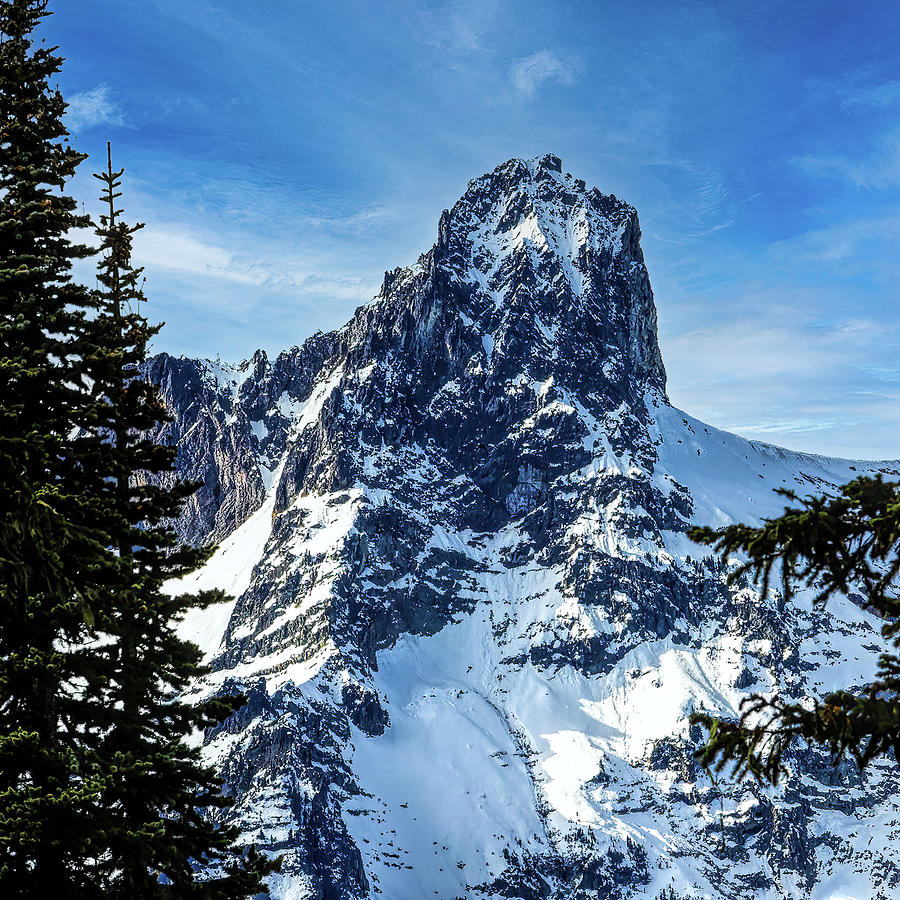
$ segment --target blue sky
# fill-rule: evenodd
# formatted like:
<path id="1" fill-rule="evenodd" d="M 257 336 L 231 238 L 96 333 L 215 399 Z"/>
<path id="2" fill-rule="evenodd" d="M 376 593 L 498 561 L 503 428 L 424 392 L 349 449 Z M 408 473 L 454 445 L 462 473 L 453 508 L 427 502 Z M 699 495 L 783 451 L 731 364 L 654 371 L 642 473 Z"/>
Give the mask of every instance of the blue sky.
<path id="1" fill-rule="evenodd" d="M 510 157 L 555 152 L 568 171 L 638 207 L 659 314 L 661 343 L 673 402 L 714 425 L 797 449 L 854 457 L 900 458 L 900 259 L 900 4 L 867 2 L 518 2 L 498 0 L 443 2 L 293 2 L 269 0 L 57 0 L 44 32 L 68 57 L 61 80 L 78 146 L 92 155 L 71 189 L 95 210 L 90 174 L 111 139 L 116 161 L 127 168 L 126 213 L 148 223 L 137 247 L 155 316 L 168 322 L 157 345 L 174 353 L 235 359 L 296 344 L 316 330 L 337 327 L 377 290 L 383 270 L 411 262 L 434 242 L 439 213 L 461 194 L 467 181 Z"/>

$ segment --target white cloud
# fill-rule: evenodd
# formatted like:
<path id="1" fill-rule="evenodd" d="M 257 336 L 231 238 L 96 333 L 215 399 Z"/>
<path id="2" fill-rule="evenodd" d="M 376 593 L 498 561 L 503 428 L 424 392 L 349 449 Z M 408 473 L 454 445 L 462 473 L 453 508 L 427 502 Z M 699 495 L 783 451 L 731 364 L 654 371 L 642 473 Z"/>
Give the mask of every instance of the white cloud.
<path id="1" fill-rule="evenodd" d="M 444 46 L 463 53 L 473 53 L 486 51 L 485 38 L 495 27 L 506 0 L 450 0 L 450 2 L 440 2 L 424 9 L 420 14 L 424 27 L 420 31 L 425 40 L 435 46 Z"/>
<path id="2" fill-rule="evenodd" d="M 149 275 L 164 270 L 184 276 L 211 278 L 278 291 L 329 297 L 361 303 L 370 298 L 378 288 L 378 272 L 334 272 L 334 265 L 327 260 L 317 260 L 308 252 L 301 261 L 281 256 L 274 260 L 260 248 L 231 249 L 191 232 L 188 227 L 180 225 L 164 226 L 143 229 L 135 238 L 135 261 L 146 268 Z"/>
<path id="3" fill-rule="evenodd" d="M 871 273 L 873 260 L 878 260 L 879 270 L 885 273 L 893 270 L 893 265 L 888 255 L 900 237 L 900 218 L 892 215 L 851 221 L 843 221 L 838 224 L 810 230 L 770 244 L 767 249 L 768 259 L 787 271 L 796 273 L 803 268 L 812 269 L 820 273 L 827 269 L 836 278 L 861 270 L 863 274 Z"/>
<path id="4" fill-rule="evenodd" d="M 871 190 L 889 187 L 896 187 L 900 182 L 900 133 L 895 128 L 877 137 L 871 150 L 867 153 L 851 157 L 844 155 L 808 155 L 796 157 L 791 161 L 812 176 L 823 178 L 835 178 L 848 181 L 856 186 Z"/>
<path id="5" fill-rule="evenodd" d="M 883 83 L 863 88 L 859 88 L 846 92 L 840 103 L 841 110 L 848 113 L 858 109 L 884 109 L 892 107 L 900 102 L 900 81 L 888 81 Z"/>
<path id="6" fill-rule="evenodd" d="M 336 233 L 367 233 L 381 228 L 388 224 L 399 221 L 402 217 L 402 212 L 399 207 L 381 203 L 377 203 L 356 210 L 343 213 L 338 212 L 328 216 L 309 214 L 303 215 L 303 225 L 308 227 L 322 228 Z"/>
<path id="7" fill-rule="evenodd" d="M 532 97 L 542 85 L 548 82 L 556 82 L 564 84 L 574 84 L 578 64 L 576 59 L 565 60 L 548 50 L 544 49 L 528 56 L 514 61 L 510 70 L 510 78 L 515 89 L 524 96 Z"/>
<path id="8" fill-rule="evenodd" d="M 817 322 L 805 301 L 794 308 L 777 304 L 772 297 L 762 303 L 749 292 L 732 305 L 743 312 L 697 329 L 661 337 L 673 403 L 716 426 L 752 439 L 768 440 L 794 449 L 853 457 L 886 458 L 897 457 L 896 436 L 900 421 L 896 388 L 900 378 L 892 367 L 873 368 L 872 360 L 891 360 L 900 335 L 899 325 L 850 317 L 829 323 Z"/>
<path id="9" fill-rule="evenodd" d="M 169 269 L 187 273 L 209 275 L 247 282 L 252 282 L 251 278 L 234 267 L 233 255 L 227 250 L 196 237 L 179 228 L 163 227 L 146 228 L 135 237 L 135 259 L 149 269 Z"/>
<path id="10" fill-rule="evenodd" d="M 843 420 L 809 419 L 797 418 L 792 419 L 765 421 L 736 422 L 728 424 L 726 430 L 748 436 L 752 438 L 759 437 L 805 434 L 830 430 L 848 424 Z"/>
<path id="11" fill-rule="evenodd" d="M 82 131 L 102 125 L 116 126 L 120 127 L 125 124 L 121 108 L 114 98 L 108 85 L 102 84 L 90 90 L 75 94 L 68 100 L 67 119 L 68 126 L 74 131 Z"/>

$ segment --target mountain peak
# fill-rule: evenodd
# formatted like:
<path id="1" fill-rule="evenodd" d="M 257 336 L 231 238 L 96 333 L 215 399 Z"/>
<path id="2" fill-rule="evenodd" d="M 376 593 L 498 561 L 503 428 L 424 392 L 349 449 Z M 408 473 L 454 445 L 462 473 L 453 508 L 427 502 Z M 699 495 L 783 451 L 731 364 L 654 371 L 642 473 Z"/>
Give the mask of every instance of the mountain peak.
<path id="1" fill-rule="evenodd" d="M 896 822 L 898 777 L 890 767 L 859 774 L 799 747 L 778 794 L 738 787 L 727 805 L 694 758 L 700 737 L 689 724 L 693 709 L 731 720 L 751 692 L 773 692 L 797 702 L 832 679 L 836 655 L 855 662 L 840 670 L 861 691 L 885 648 L 878 621 L 841 596 L 826 609 L 757 594 L 746 580 L 733 585 L 716 559 L 685 536 L 692 524 L 754 523 L 780 509 L 774 488 L 821 491 L 864 473 L 900 477 L 897 467 L 801 456 L 719 432 L 664 403 L 653 303 L 634 209 L 564 174 L 557 157 L 507 161 L 475 182 L 441 219 L 438 244 L 412 267 L 389 273 L 378 301 L 361 307 L 347 325 L 270 359 L 261 353 L 243 367 L 157 357 L 148 369 L 173 414 L 159 438 L 177 448 L 181 478 L 202 485 L 178 521 L 179 532 L 199 544 L 220 541 L 214 557 L 171 590 L 221 587 L 236 599 L 187 616 L 183 632 L 203 648 L 209 670 L 190 690 L 196 699 L 241 691 L 249 700 L 232 718 L 204 734 L 207 758 L 216 761 L 234 803 L 221 815 L 252 843 L 283 861 L 271 888 L 274 900 L 376 900 L 382 898 L 708 897 L 723 900 L 835 895 L 835 885 L 853 884 L 853 896 L 880 896 L 900 882 L 893 831 L 870 841 L 871 823 Z M 806 653 L 812 635 L 822 652 Z"/>
<path id="2" fill-rule="evenodd" d="M 469 184 L 461 199 L 441 216 L 434 261 L 454 287 L 460 313 L 500 348 L 505 334 L 516 332 L 516 351 L 546 359 L 557 357 L 586 368 L 584 373 L 570 372 L 577 379 L 595 369 L 618 369 L 642 385 L 665 391 L 665 375 L 656 335 L 656 311 L 640 244 L 640 230 L 636 209 L 612 195 L 606 195 L 564 171 L 559 157 L 549 154 L 531 159 L 512 158 Z"/>

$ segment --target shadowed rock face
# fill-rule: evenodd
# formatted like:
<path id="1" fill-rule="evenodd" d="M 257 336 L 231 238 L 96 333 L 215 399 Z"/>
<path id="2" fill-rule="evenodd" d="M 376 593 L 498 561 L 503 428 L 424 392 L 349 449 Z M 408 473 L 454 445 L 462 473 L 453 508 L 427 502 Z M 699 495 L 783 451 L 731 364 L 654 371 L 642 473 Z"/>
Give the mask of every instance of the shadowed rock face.
<path id="1" fill-rule="evenodd" d="M 251 359 L 236 366 L 159 354 L 147 362 L 148 377 L 158 385 L 162 399 L 174 419 L 156 430 L 157 441 L 178 446 L 177 466 L 181 478 L 201 484 L 175 525 L 182 540 L 191 543 L 217 542 L 228 535 L 262 504 L 271 475 L 285 449 L 292 406 L 308 394 L 330 348 L 329 335 L 316 334 L 301 347 L 282 353 L 271 363 L 264 351 L 257 351 Z"/>
<path id="2" fill-rule="evenodd" d="M 743 695 L 772 688 L 797 697 L 828 685 L 835 657 L 854 659 L 850 673 L 865 683 L 881 645 L 877 625 L 850 602 L 837 601 L 829 613 L 761 598 L 750 585 L 728 588 L 718 565 L 684 537 L 691 522 L 752 521 L 779 509 L 774 486 L 815 492 L 866 470 L 897 474 L 895 464 L 857 464 L 795 454 L 719 432 L 669 406 L 637 216 L 631 207 L 564 174 L 557 157 L 510 161 L 474 182 L 439 222 L 437 243 L 410 268 L 388 271 L 379 295 L 343 327 L 270 360 L 261 352 L 238 367 L 158 356 L 149 367 L 175 417 L 161 436 L 178 443 L 182 474 L 204 484 L 177 526 L 189 541 L 222 540 L 220 550 L 193 584 L 219 584 L 239 594 L 230 608 L 190 617 L 185 630 L 203 644 L 213 671 L 194 691 L 248 690 L 251 702 L 206 740 L 236 800 L 231 814 L 251 842 L 285 855 L 272 894 L 286 898 L 396 898 L 797 897 L 857 870 L 870 895 L 887 897 L 900 881 L 889 843 L 897 822 L 893 770 L 877 769 L 864 782 L 806 753 L 778 798 L 749 785 L 728 788 L 725 800 L 693 762 L 689 711 L 701 707 L 733 715 Z M 875 849 L 858 836 L 881 816 Z M 848 810 L 846 791 L 865 784 Z"/>

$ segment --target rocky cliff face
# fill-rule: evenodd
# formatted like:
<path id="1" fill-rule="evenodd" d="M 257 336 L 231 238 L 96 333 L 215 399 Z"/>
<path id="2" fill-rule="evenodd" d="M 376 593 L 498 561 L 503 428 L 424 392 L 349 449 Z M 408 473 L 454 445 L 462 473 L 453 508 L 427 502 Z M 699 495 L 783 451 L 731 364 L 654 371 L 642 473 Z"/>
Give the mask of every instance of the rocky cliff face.
<path id="1" fill-rule="evenodd" d="M 891 849 L 900 829 L 895 766 L 876 766 L 864 777 L 811 751 L 792 761 L 792 775 L 776 793 L 747 785 L 716 785 L 695 765 L 687 714 L 699 707 L 732 716 L 747 693 L 777 689 L 792 698 L 871 678 L 882 644 L 877 623 L 846 599 L 818 612 L 805 600 L 762 599 L 749 583 L 730 589 L 718 564 L 685 537 L 690 524 L 753 520 L 778 511 L 775 486 L 816 492 L 866 471 L 900 474 L 896 464 L 863 464 L 795 454 L 716 431 L 668 405 L 654 309 L 635 210 L 563 173 L 558 158 L 511 160 L 478 180 L 440 221 L 437 244 L 412 266 L 387 273 L 380 294 L 344 327 L 270 360 L 261 352 L 239 367 L 158 356 L 150 369 L 176 418 L 163 437 L 178 442 L 182 472 L 204 485 L 178 525 L 188 540 L 222 540 L 214 559 L 183 586 L 223 586 L 237 598 L 229 606 L 192 615 L 184 630 L 204 647 L 213 670 L 194 691 L 245 690 L 251 701 L 205 741 L 237 801 L 232 812 L 249 841 L 285 857 L 272 891 L 278 898 L 511 898 L 890 897 L 900 892 L 900 871 Z"/>

